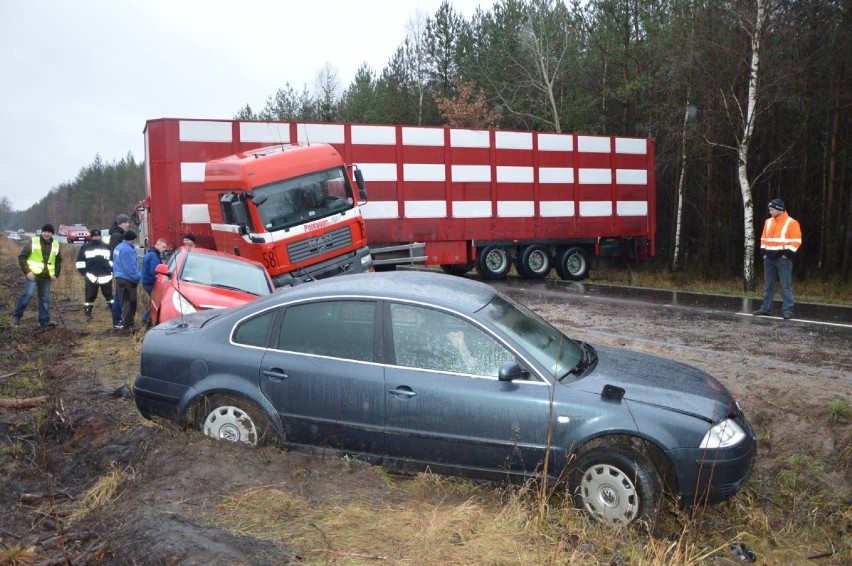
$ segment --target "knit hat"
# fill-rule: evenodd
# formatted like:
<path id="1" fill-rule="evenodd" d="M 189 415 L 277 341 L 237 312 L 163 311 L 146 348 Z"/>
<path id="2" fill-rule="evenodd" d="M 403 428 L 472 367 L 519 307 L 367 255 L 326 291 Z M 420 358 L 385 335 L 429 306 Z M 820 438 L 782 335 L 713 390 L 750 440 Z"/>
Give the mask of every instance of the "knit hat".
<path id="1" fill-rule="evenodd" d="M 55 233 L 54 228 L 51 224 L 45 224 L 41 229 L 42 232 L 50 232 L 51 234 Z"/>
<path id="2" fill-rule="evenodd" d="M 123 240 L 128 241 L 132 241 L 137 239 L 137 235 L 135 231 L 131 229 L 129 229 L 124 232 L 123 236 Z"/>
<path id="3" fill-rule="evenodd" d="M 783 201 L 779 198 L 775 198 L 769 202 L 769 208 L 770 208 L 781 211 L 785 211 L 785 205 Z"/>
<path id="4" fill-rule="evenodd" d="M 125 214 L 120 214 L 117 216 L 116 223 L 118 224 L 129 223 L 131 220 L 129 216 Z"/>
<path id="5" fill-rule="evenodd" d="M 187 239 L 195 243 L 196 243 L 196 239 L 194 235 L 190 233 L 183 235 L 183 239 Z"/>

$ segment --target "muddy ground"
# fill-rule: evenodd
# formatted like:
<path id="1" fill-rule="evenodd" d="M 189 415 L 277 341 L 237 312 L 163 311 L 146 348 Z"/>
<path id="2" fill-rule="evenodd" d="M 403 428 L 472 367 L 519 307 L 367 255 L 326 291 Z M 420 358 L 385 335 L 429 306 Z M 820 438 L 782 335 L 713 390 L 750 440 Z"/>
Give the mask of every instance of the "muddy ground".
<path id="1" fill-rule="evenodd" d="M 41 332 L 35 327 L 33 302 L 21 327 L 11 327 L 9 316 L 21 287 L 14 256 L 5 247 L 0 262 L 0 384 L 4 397 L 51 396 L 49 402 L 30 409 L 0 409 L 0 550 L 16 547 L 32 550 L 33 559 L 42 564 L 280 564 L 301 562 L 307 558 L 289 544 L 249 535 L 234 535 L 210 521 L 224 495 L 255 486 L 275 486 L 319 503 L 366 498 L 405 499 L 406 493 L 392 489 L 371 466 L 355 466 L 332 455 L 308 455 L 274 449 L 251 450 L 209 441 L 196 432 L 181 433 L 144 421 L 136 411 L 129 388 L 137 372 L 141 338 L 113 333 L 106 308 L 99 304 L 93 322 L 83 320 L 75 285 L 61 281 L 55 285 L 52 306 L 57 327 Z M 720 378 L 736 396 L 759 433 L 760 451 L 753 483 L 763 491 L 796 454 L 823 462 L 818 482 L 849 502 L 851 497 L 852 423 L 831 413 L 832 400 L 852 400 L 852 333 L 848 330 L 804 324 L 747 319 L 655 305 L 568 296 L 541 286 L 526 286 L 511 293 L 574 336 L 594 344 L 616 345 L 661 355 L 700 367 Z M 91 512 L 77 521 L 70 518 L 94 484 L 119 469 L 123 480 L 108 506 L 90 502 Z M 44 391 L 21 391 L 18 384 L 37 373 L 46 385 Z"/>

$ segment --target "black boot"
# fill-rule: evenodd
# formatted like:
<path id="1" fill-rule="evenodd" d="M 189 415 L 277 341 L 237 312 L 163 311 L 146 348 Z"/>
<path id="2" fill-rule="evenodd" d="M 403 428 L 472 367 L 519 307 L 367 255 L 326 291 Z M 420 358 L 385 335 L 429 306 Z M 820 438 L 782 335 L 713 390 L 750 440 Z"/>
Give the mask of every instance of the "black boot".
<path id="1" fill-rule="evenodd" d="M 92 313 L 93 307 L 88 305 L 87 305 L 85 306 L 84 307 L 84 312 L 87 319 L 91 320 L 92 318 Z"/>

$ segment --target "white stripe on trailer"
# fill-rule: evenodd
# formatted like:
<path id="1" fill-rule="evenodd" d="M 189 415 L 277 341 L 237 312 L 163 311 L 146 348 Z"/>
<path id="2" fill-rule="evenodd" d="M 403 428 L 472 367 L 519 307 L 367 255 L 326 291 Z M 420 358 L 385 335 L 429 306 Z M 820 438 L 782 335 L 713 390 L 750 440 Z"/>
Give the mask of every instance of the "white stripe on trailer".
<path id="1" fill-rule="evenodd" d="M 182 120 L 178 122 L 179 132 L 179 141 L 184 142 L 225 142 L 230 143 L 232 140 L 232 135 L 231 122 Z"/>
<path id="2" fill-rule="evenodd" d="M 245 143 L 290 144 L 290 129 L 288 123 L 247 122 L 239 122 L 240 140 Z"/>

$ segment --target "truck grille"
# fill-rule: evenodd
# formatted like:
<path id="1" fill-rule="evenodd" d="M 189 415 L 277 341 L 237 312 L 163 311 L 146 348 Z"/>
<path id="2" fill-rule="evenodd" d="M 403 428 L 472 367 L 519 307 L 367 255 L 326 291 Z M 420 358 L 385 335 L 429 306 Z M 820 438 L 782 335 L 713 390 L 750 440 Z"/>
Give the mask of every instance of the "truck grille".
<path id="1" fill-rule="evenodd" d="M 292 243 L 287 246 L 288 253 L 291 263 L 299 263 L 328 253 L 332 251 L 344 248 L 350 246 L 352 242 L 349 226 L 345 226 L 320 236 L 314 236 Z"/>

